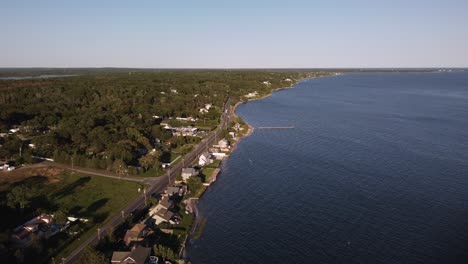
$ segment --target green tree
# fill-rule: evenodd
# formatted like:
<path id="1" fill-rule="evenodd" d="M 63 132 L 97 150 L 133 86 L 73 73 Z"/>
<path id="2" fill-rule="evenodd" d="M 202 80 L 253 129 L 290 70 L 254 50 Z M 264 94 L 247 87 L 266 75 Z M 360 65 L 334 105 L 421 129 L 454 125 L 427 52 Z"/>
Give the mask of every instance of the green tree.
<path id="1" fill-rule="evenodd" d="M 29 201 L 31 194 L 31 190 L 25 186 L 21 185 L 14 187 L 7 195 L 7 206 L 11 208 L 19 208 L 23 210 L 29 205 L 30 201 Z"/>
<path id="2" fill-rule="evenodd" d="M 77 262 L 79 264 L 91 264 L 89 263 L 98 264 L 106 264 L 109 262 L 105 256 L 103 254 L 91 247 L 87 247 L 83 252 Z"/>
<path id="3" fill-rule="evenodd" d="M 64 224 L 66 223 L 68 219 L 67 220 L 68 214 L 68 210 L 66 209 L 60 209 L 54 213 L 54 217 L 55 221 L 59 224 Z"/>

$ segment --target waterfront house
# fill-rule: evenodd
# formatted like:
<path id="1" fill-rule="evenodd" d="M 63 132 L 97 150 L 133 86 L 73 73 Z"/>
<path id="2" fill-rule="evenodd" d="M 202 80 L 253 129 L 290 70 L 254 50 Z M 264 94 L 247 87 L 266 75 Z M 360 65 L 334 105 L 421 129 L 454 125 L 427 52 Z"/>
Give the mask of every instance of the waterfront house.
<path id="1" fill-rule="evenodd" d="M 226 153 L 220 152 L 213 152 L 212 154 L 216 159 L 217 160 L 222 160 L 227 156 Z"/>
<path id="2" fill-rule="evenodd" d="M 116 263 L 123 264 L 147 264 L 150 257 L 151 252 L 151 248 L 144 247 L 140 246 L 138 246 L 132 251 L 114 251 L 112 255 L 111 262 L 111 263 L 118 264 Z"/>
<path id="3" fill-rule="evenodd" d="M 198 171 L 196 169 L 192 168 L 183 168 L 182 171 L 182 175 L 181 175 L 183 180 L 185 181 L 189 179 L 190 177 L 198 175 Z"/>
<path id="4" fill-rule="evenodd" d="M 166 194 L 170 197 L 174 196 L 174 195 L 178 196 L 182 196 L 186 193 L 185 192 L 186 187 L 182 185 L 175 185 L 177 186 L 172 186 L 167 188 L 165 191 Z"/>
<path id="5" fill-rule="evenodd" d="M 213 162 L 215 158 L 209 152 L 205 152 L 200 155 L 199 160 L 198 162 L 199 166 L 204 166 Z"/>
<path id="6" fill-rule="evenodd" d="M 176 224 L 176 222 L 172 220 L 174 219 L 175 213 L 169 210 L 161 208 L 157 211 L 156 212 L 152 217 L 155 221 L 156 226 L 157 225 L 164 222 L 168 222 L 171 224 Z"/>
<path id="7" fill-rule="evenodd" d="M 229 141 L 226 139 L 224 138 L 218 142 L 219 147 L 221 150 L 222 151 L 229 151 Z"/>
<path id="8" fill-rule="evenodd" d="M 150 231 L 151 230 L 148 230 L 145 224 L 141 224 L 139 223 L 135 225 L 125 233 L 124 240 L 125 245 L 129 246 L 132 244 L 138 243 L 142 241 Z"/>
<path id="9" fill-rule="evenodd" d="M 152 207 L 149 211 L 149 215 L 151 216 L 161 209 L 169 210 L 170 209 L 174 207 L 174 202 L 167 196 L 163 196 L 163 197 L 156 206 Z"/>

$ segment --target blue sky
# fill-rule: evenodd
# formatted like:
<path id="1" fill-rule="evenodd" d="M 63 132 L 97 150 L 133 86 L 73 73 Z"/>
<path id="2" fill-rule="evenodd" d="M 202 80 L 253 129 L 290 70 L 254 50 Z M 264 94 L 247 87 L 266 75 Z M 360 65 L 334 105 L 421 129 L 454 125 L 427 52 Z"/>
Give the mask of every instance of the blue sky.
<path id="1" fill-rule="evenodd" d="M 250 68 L 357 67 L 468 67 L 468 1 L 447 0 L 443 1 L 399 1 L 362 0 L 354 1 L 301 1 L 297 0 L 279 1 L 258 1 L 252 0 L 220 1 L 203 0 L 191 1 L 176 0 L 128 1 L 65 1 L 42 1 L 0 0 L 0 67 L 133 67 L 156 68 Z"/>

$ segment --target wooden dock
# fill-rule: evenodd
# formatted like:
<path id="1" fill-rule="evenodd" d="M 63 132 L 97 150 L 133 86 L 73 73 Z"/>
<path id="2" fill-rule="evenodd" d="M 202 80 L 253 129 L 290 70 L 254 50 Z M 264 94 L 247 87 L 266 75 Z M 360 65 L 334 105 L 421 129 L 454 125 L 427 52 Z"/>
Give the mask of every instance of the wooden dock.
<path id="1" fill-rule="evenodd" d="M 272 126 L 268 127 L 257 127 L 257 129 L 293 129 L 296 127 L 292 126 Z"/>

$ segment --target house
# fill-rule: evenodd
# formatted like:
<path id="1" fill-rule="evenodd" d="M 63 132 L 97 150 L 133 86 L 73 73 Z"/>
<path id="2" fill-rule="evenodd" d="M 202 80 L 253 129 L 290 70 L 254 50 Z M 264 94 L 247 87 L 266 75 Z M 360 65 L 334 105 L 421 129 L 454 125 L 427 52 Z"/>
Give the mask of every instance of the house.
<path id="1" fill-rule="evenodd" d="M 0 170 L 8 170 L 9 166 L 9 164 L 7 163 L 0 163 Z"/>
<path id="2" fill-rule="evenodd" d="M 114 251 L 112 255 L 111 262 L 117 264 L 117 263 L 126 264 L 147 264 L 150 257 L 151 252 L 151 248 L 144 247 L 140 246 L 139 246 L 134 249 L 134 250 L 129 252 L 125 251 Z"/>
<path id="3" fill-rule="evenodd" d="M 178 91 L 176 89 L 173 89 L 169 90 L 173 93 L 176 93 L 177 95 Z"/>
<path id="4" fill-rule="evenodd" d="M 228 133 L 234 140 L 236 137 L 235 132 L 230 132 Z"/>
<path id="5" fill-rule="evenodd" d="M 210 164 L 214 161 L 214 157 L 208 152 L 205 152 L 200 155 L 198 164 L 201 166 L 206 166 L 204 165 Z"/>
<path id="6" fill-rule="evenodd" d="M 176 223 L 173 219 L 175 215 L 175 213 L 169 210 L 168 210 L 161 208 L 153 215 L 152 216 L 152 217 L 155 221 L 156 225 L 157 225 L 164 222 L 168 222 L 171 224 L 176 224 Z"/>
<path id="7" fill-rule="evenodd" d="M 290 78 L 287 78 L 283 81 L 289 82 L 293 82 L 292 81 Z"/>
<path id="8" fill-rule="evenodd" d="M 170 197 L 175 195 L 179 196 L 183 196 L 185 194 L 186 188 L 185 186 L 181 185 L 175 185 L 177 186 L 172 186 L 167 188 L 165 191 L 166 194 Z"/>
<path id="9" fill-rule="evenodd" d="M 181 175 L 183 180 L 185 181 L 189 179 L 190 177 L 198 175 L 198 171 L 196 169 L 192 168 L 183 168 L 182 171 L 182 175 Z"/>
<path id="10" fill-rule="evenodd" d="M 13 243 L 18 247 L 26 247 L 31 244 L 33 235 L 36 235 L 36 237 L 45 238 L 47 239 L 56 234 L 60 231 L 60 227 L 54 223 L 53 215 L 43 214 L 34 218 L 20 226 L 14 229 L 14 234 L 13 232 L 12 239 Z"/>
<path id="11" fill-rule="evenodd" d="M 270 85 L 272 84 L 268 81 L 263 81 L 262 83 L 266 85 Z"/>
<path id="12" fill-rule="evenodd" d="M 199 111 L 201 113 L 207 113 L 210 111 L 205 108 L 200 108 Z"/>
<path id="13" fill-rule="evenodd" d="M 229 151 L 229 144 L 228 140 L 227 140 L 224 138 L 218 142 L 218 144 L 221 150 L 224 151 Z"/>
<path id="14" fill-rule="evenodd" d="M 213 153 L 220 152 L 221 152 L 221 149 L 219 147 L 215 146 L 209 148 L 209 152 Z"/>
<path id="15" fill-rule="evenodd" d="M 258 92 L 256 91 L 253 92 L 246 95 L 244 96 L 248 98 L 256 97 L 258 94 Z"/>
<path id="16" fill-rule="evenodd" d="M 169 210 L 170 209 L 174 207 L 174 202 L 171 200 L 170 200 L 168 196 L 163 196 L 163 197 L 156 206 L 155 206 L 149 210 L 149 215 L 151 216 L 161 209 Z"/>
<path id="17" fill-rule="evenodd" d="M 143 240 L 145 236 L 149 233 L 149 230 L 147 229 L 145 224 L 142 224 L 138 223 L 125 233 L 124 239 L 124 243 L 128 246 L 132 245 L 131 244 L 136 242 L 137 243 Z"/>
<path id="18" fill-rule="evenodd" d="M 213 152 L 212 154 L 216 159 L 217 160 L 222 160 L 226 157 L 226 153 L 218 152 Z"/>
<path id="19" fill-rule="evenodd" d="M 18 132 L 21 130 L 18 128 L 12 128 L 14 129 L 10 129 L 9 132 L 9 133 L 13 134 Z"/>

